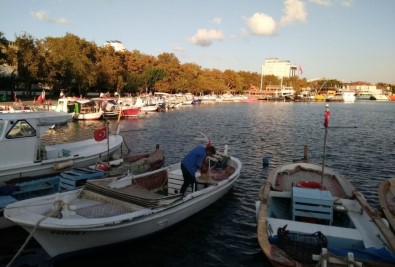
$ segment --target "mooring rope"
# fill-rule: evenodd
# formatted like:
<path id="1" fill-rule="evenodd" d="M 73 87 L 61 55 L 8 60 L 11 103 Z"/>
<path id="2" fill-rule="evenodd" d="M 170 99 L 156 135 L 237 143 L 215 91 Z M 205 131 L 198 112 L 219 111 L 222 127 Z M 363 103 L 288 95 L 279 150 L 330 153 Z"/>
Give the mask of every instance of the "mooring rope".
<path id="1" fill-rule="evenodd" d="M 42 218 L 37 222 L 27 238 L 24 243 L 18 251 L 7 265 L 7 267 L 9 267 L 13 264 L 16 259 L 22 252 L 30 240 L 33 236 L 34 233 L 42 221 L 43 221 L 49 217 L 54 216 L 52 215 L 58 214 L 60 213 L 62 209 L 64 204 L 62 200 L 57 200 L 56 202 L 55 200 L 54 207 L 57 209 L 52 209 L 47 215 Z"/>

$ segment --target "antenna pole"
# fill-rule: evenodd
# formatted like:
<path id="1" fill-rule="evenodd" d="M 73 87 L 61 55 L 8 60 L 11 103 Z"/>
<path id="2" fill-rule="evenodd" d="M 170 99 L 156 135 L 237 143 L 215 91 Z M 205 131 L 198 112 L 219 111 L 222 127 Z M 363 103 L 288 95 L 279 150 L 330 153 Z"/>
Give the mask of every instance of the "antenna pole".
<path id="1" fill-rule="evenodd" d="M 323 156 L 322 170 L 321 181 L 321 187 L 323 184 L 324 170 L 325 166 L 326 148 L 327 131 L 329 126 L 329 122 L 330 114 L 329 106 L 327 103 L 326 108 L 326 110 L 324 116 L 324 120 L 325 132 L 324 139 Z"/>

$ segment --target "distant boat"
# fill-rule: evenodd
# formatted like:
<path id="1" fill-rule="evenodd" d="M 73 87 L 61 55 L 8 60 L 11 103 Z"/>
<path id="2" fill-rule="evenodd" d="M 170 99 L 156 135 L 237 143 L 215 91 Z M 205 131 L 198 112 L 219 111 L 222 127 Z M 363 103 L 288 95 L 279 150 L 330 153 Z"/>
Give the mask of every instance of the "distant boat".
<path id="1" fill-rule="evenodd" d="M 136 117 L 140 115 L 141 111 L 141 107 L 126 106 L 122 106 L 122 117 Z"/>
<path id="2" fill-rule="evenodd" d="M 342 92 L 342 98 L 345 103 L 354 103 L 356 99 L 356 95 L 355 97 L 356 92 L 354 91 L 350 91 L 346 90 Z"/>
<path id="3" fill-rule="evenodd" d="M 118 99 L 114 99 L 105 97 L 106 98 L 92 98 L 91 100 L 95 102 L 95 106 L 101 113 L 102 111 L 102 117 L 105 119 L 115 119 L 119 117 L 120 113 L 120 104 L 118 103 Z"/>
<path id="4" fill-rule="evenodd" d="M 103 112 L 94 100 L 88 99 L 82 99 L 71 97 L 66 98 L 59 98 L 57 104 L 54 108 L 55 111 L 61 112 L 65 112 L 69 113 L 73 115 L 73 119 L 78 120 L 100 120 L 103 116 Z"/>
<path id="5" fill-rule="evenodd" d="M 102 118 L 104 113 L 101 108 L 97 106 L 97 104 L 94 100 L 86 99 L 82 99 L 80 100 L 76 100 L 75 102 L 75 106 L 73 118 L 77 120 L 98 120 Z"/>
<path id="6" fill-rule="evenodd" d="M 381 94 L 373 94 L 370 96 L 370 100 L 383 101 L 389 101 L 389 97 L 387 95 Z"/>

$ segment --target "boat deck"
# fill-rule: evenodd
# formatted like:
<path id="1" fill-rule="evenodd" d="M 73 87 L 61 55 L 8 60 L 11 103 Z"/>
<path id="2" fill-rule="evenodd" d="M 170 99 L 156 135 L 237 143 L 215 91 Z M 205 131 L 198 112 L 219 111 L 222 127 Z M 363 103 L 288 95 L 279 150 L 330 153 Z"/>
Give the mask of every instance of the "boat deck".
<path id="1" fill-rule="evenodd" d="M 293 186 L 294 186 L 300 182 L 308 181 L 313 182 L 321 183 L 321 174 L 317 172 L 313 172 L 308 170 L 304 171 L 305 170 L 299 170 L 295 172 L 280 173 L 276 178 L 275 184 L 273 185 L 275 190 L 282 191 L 291 191 Z M 332 193 L 332 196 L 337 197 L 344 198 L 348 196 L 344 191 L 336 178 L 332 176 L 325 176 L 323 180 L 323 186 Z"/>
<path id="2" fill-rule="evenodd" d="M 82 207 L 76 210 L 76 214 L 85 218 L 106 218 L 120 215 L 125 214 L 130 212 L 130 210 L 118 205 L 116 205 L 109 203 L 99 203 L 91 206 L 83 207 Z"/>

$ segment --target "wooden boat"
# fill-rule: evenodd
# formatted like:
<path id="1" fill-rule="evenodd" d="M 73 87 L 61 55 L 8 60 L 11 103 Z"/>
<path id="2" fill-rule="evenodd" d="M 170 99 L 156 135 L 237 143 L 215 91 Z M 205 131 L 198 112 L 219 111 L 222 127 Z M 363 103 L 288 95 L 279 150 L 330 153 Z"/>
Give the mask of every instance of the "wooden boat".
<path id="1" fill-rule="evenodd" d="M 259 199 L 256 203 L 257 215 L 257 234 L 260 247 L 273 266 L 363 266 L 395 266 L 395 237 L 378 212 L 371 208 L 361 193 L 357 191 L 347 179 L 333 169 L 325 167 L 325 156 L 326 140 L 330 116 L 329 105 L 326 105 L 324 126 L 325 130 L 323 161 L 322 165 L 307 162 L 307 152 L 305 147 L 304 162 L 284 164 L 274 169 L 269 175 L 259 194 Z"/>
<path id="2" fill-rule="evenodd" d="M 0 157 L 0 183 L 6 182 L 12 179 L 18 179 L 28 177 L 37 177 L 59 173 L 66 168 L 74 167 L 77 168 L 82 168 L 96 163 L 98 159 L 106 159 L 121 147 L 124 138 L 120 135 L 112 135 L 98 142 L 94 138 L 76 142 L 63 143 L 52 145 L 42 145 L 41 138 L 52 126 L 70 120 L 72 115 L 62 112 L 48 112 L 6 113 L 0 113 L 0 151 L 8 155 Z"/>
<path id="3" fill-rule="evenodd" d="M 385 217 L 388 221 L 393 232 L 395 232 L 395 177 L 386 180 L 381 183 L 379 187 L 379 191 L 378 193 L 380 206 L 385 216 Z"/>
<path id="4" fill-rule="evenodd" d="M 323 168 L 319 165 L 310 163 L 290 163 L 278 167 L 271 172 L 260 191 L 257 207 L 257 233 L 260 247 L 273 266 L 321 266 L 339 264 L 362 263 L 367 266 L 394 266 L 395 260 L 395 238 L 378 213 L 369 206 L 365 198 L 351 184 L 345 177 L 329 168 Z M 352 257 L 346 258 L 349 252 Z"/>
<path id="5" fill-rule="evenodd" d="M 5 217 L 27 230 L 52 257 L 66 254 L 143 237 L 166 229 L 202 210 L 223 196 L 230 190 L 240 174 L 242 164 L 237 158 L 228 157 L 221 160 L 226 162 L 226 168 L 211 169 L 209 177 L 197 173 L 198 186 L 195 192 L 188 191 L 183 198 L 179 193 L 183 179 L 179 163 L 144 174 L 123 177 L 118 179 L 110 178 L 88 181 L 84 188 L 63 193 L 16 202 L 7 206 L 4 211 Z"/>

